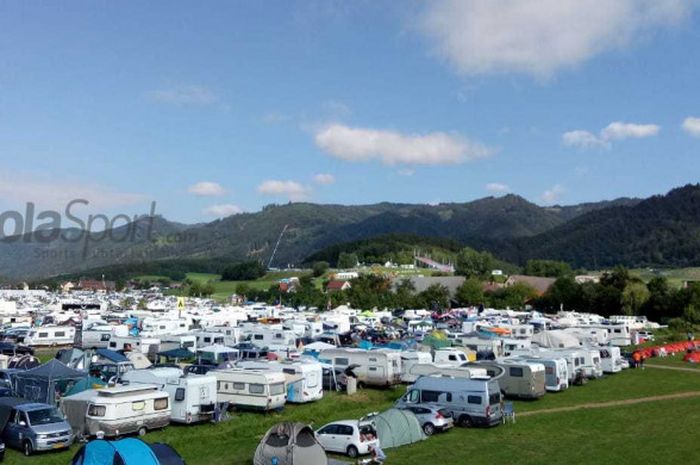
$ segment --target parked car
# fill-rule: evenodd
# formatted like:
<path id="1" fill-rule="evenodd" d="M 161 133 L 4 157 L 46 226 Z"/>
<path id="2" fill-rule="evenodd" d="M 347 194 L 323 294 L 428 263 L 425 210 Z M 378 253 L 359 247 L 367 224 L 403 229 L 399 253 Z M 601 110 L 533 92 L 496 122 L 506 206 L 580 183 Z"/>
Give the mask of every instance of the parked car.
<path id="1" fill-rule="evenodd" d="M 404 409 L 413 412 L 419 421 L 424 432 L 428 437 L 437 432 L 442 432 L 454 426 L 454 420 L 450 411 L 437 405 L 425 404 L 420 404 L 403 407 Z"/>
<path id="2" fill-rule="evenodd" d="M 318 441 L 326 451 L 345 454 L 352 458 L 356 458 L 360 455 L 364 455 L 369 454 L 369 447 L 379 444 L 376 431 L 373 424 L 370 420 L 361 419 L 359 420 L 346 420 L 333 422 L 323 426 L 316 433 L 316 437 Z"/>
<path id="3" fill-rule="evenodd" d="M 31 455 L 36 451 L 44 451 L 67 448 L 73 443 L 74 437 L 70 427 L 58 409 L 50 405 L 41 403 L 32 403 L 16 398 L 1 398 L 0 403 L 0 412 L 3 418 L 7 419 L 4 428 L 2 438 L 7 446 L 20 450 L 27 456 Z"/>
<path id="4" fill-rule="evenodd" d="M 35 350 L 30 347 L 25 346 L 16 344 L 12 342 L 0 341 L 0 354 L 11 356 L 17 354 L 28 354 L 33 355 Z"/>

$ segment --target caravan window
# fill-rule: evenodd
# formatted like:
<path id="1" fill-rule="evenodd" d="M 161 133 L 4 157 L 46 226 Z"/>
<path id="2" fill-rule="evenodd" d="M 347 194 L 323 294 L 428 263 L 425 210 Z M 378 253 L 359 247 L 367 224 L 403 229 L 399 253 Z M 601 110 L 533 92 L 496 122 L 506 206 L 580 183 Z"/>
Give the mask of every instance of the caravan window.
<path id="1" fill-rule="evenodd" d="M 46 332 L 41 332 L 37 334 L 39 338 L 44 338 L 48 337 L 48 333 Z"/>
<path id="2" fill-rule="evenodd" d="M 296 373 L 296 371 L 294 369 L 286 368 L 284 370 L 283 368 L 283 373 L 291 375 L 295 375 Z"/>
<path id="3" fill-rule="evenodd" d="M 515 377 L 523 377 L 523 369 L 519 367 L 510 367 L 510 376 Z"/>
<path id="4" fill-rule="evenodd" d="M 132 402 L 132 410 L 135 411 L 141 411 L 145 409 L 145 402 L 143 401 L 139 401 L 135 402 Z"/>
<path id="5" fill-rule="evenodd" d="M 65 337 L 66 334 L 65 331 L 60 331 L 55 333 L 55 337 Z"/>
<path id="6" fill-rule="evenodd" d="M 349 365 L 349 359 L 347 358 L 335 358 L 335 364 L 338 365 L 345 366 Z"/>
<path id="7" fill-rule="evenodd" d="M 88 416 L 97 417 L 104 417 L 106 413 L 106 406 L 102 405 L 97 405 L 91 404 L 88 408 Z"/>
<path id="8" fill-rule="evenodd" d="M 284 393 L 285 391 L 284 383 L 278 383 L 270 385 L 270 394 L 273 395 L 280 395 Z"/>
<path id="9" fill-rule="evenodd" d="M 168 408 L 168 397 L 164 397 L 164 398 L 154 400 L 154 410 L 164 410 Z"/>
<path id="10" fill-rule="evenodd" d="M 102 342 L 106 342 L 110 340 L 110 334 L 106 333 L 101 335 L 100 340 Z"/>
<path id="11" fill-rule="evenodd" d="M 177 388 L 175 393 L 174 400 L 179 402 L 184 400 L 185 398 L 185 389 L 183 388 Z"/>
<path id="12" fill-rule="evenodd" d="M 255 340 L 263 340 L 264 338 L 264 336 L 260 334 L 255 334 L 254 337 Z"/>
<path id="13" fill-rule="evenodd" d="M 239 382 L 234 382 L 233 385 L 233 389 L 236 390 L 244 390 L 245 388 L 245 383 Z"/>
<path id="14" fill-rule="evenodd" d="M 481 405 L 482 401 L 482 399 L 480 396 L 470 395 L 467 398 L 468 403 L 471 404 Z"/>
<path id="15" fill-rule="evenodd" d="M 263 394 L 264 392 L 264 385 L 262 384 L 249 384 L 249 392 L 252 394 Z"/>

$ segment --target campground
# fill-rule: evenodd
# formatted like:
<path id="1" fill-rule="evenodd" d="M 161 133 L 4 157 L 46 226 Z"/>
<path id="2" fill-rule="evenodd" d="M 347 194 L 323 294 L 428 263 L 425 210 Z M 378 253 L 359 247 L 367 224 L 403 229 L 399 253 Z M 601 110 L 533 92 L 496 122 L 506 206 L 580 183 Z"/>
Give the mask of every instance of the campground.
<path id="1" fill-rule="evenodd" d="M 489 429 L 456 429 L 411 446 L 387 450 L 388 464 L 422 465 L 429 463 L 474 464 L 508 463 L 535 464 L 554 460 L 558 463 L 611 463 L 622 464 L 687 462 L 687 458 L 697 453 L 697 433 L 700 428 L 700 372 L 654 369 L 650 367 L 644 370 L 629 370 L 588 382 L 585 386 L 573 387 L 563 393 L 550 393 L 538 401 L 514 401 L 516 413 L 529 413 L 517 418 L 516 423 Z M 194 426 L 170 426 L 164 430 L 148 433 L 144 438 L 150 442 L 166 442 L 175 447 L 190 465 L 224 464 L 228 465 L 251 464 L 255 448 L 267 429 L 280 421 L 289 420 L 301 421 L 319 427 L 329 421 L 359 417 L 369 412 L 387 409 L 405 390 L 404 386 L 385 390 L 364 390 L 351 397 L 331 392 L 321 401 L 305 405 L 287 406 L 282 413 L 269 414 L 249 413 L 233 414 L 230 420 L 221 424 L 205 424 Z M 27 458 L 12 450 L 7 451 L 5 464 L 66 465 L 78 447 L 74 445 L 70 452 L 43 454 Z M 546 411 L 571 406 L 583 407 L 572 411 Z M 615 403 L 597 408 L 586 408 L 586 404 Z M 674 364 L 673 357 L 653 363 Z M 629 404 L 624 401 L 636 399 L 637 403 Z M 676 394 L 673 398 L 654 398 Z"/>

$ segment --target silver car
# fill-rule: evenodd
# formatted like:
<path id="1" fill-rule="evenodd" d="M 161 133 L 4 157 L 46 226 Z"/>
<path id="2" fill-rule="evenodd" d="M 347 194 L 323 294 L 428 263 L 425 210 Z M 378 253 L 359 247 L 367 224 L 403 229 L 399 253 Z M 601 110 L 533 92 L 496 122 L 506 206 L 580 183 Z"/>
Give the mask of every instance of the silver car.
<path id="1" fill-rule="evenodd" d="M 419 421 L 424 432 L 428 436 L 430 436 L 436 432 L 441 432 L 453 427 L 454 423 L 451 413 L 447 410 L 438 406 L 429 404 L 418 404 L 403 408 L 414 413 Z"/>

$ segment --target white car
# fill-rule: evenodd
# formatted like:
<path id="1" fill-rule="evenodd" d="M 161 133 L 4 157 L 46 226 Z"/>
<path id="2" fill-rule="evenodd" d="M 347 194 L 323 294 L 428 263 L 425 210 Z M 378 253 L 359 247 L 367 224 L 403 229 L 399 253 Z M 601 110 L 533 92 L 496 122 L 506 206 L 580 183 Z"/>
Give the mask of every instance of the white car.
<path id="1" fill-rule="evenodd" d="M 376 431 L 372 422 L 362 420 L 343 420 L 330 423 L 320 428 L 316 433 L 316 437 L 318 441 L 326 451 L 344 454 L 354 458 L 360 455 L 364 455 L 369 454 L 369 446 L 373 446 L 379 444 Z"/>

